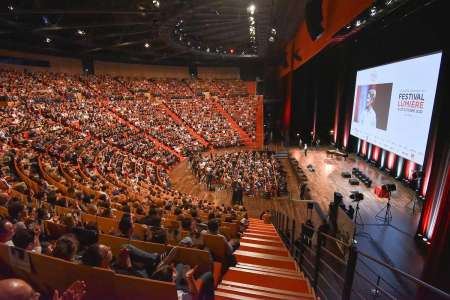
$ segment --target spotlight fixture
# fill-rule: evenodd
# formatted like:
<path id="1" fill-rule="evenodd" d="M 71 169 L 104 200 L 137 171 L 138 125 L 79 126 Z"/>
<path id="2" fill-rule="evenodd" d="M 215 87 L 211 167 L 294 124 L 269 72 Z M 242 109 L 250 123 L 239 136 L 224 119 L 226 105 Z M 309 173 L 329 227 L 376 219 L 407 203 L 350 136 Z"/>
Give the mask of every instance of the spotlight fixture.
<path id="1" fill-rule="evenodd" d="M 270 36 L 268 39 L 269 42 L 273 43 L 275 40 L 273 36 Z"/>
<path id="2" fill-rule="evenodd" d="M 51 43 L 52 41 L 52 39 L 48 37 L 46 37 L 44 41 L 47 43 Z"/>
<path id="3" fill-rule="evenodd" d="M 391 6 L 389 5 L 393 4 L 394 1 L 392 0 L 386 0 L 385 2 L 386 6 Z"/>
<path id="4" fill-rule="evenodd" d="M 256 7 L 254 4 L 252 4 L 247 7 L 247 12 L 251 15 L 253 15 L 255 13 Z"/>
<path id="5" fill-rule="evenodd" d="M 374 17 L 377 13 L 377 9 L 375 6 L 371 8 L 370 11 L 370 16 Z"/>
<path id="6" fill-rule="evenodd" d="M 277 33 L 277 32 L 275 28 L 273 28 L 271 29 L 271 33 L 274 37 Z"/>
<path id="7" fill-rule="evenodd" d="M 359 20 L 357 20 L 355 24 L 356 27 L 358 27 L 363 23 Z"/>
<path id="8" fill-rule="evenodd" d="M 78 35 L 85 35 L 86 33 L 84 30 L 80 29 L 78 29 L 77 32 Z"/>
<path id="9" fill-rule="evenodd" d="M 7 10 L 13 11 L 14 9 L 15 8 L 11 5 L 10 4 L 7 8 L 9 9 Z"/>
<path id="10" fill-rule="evenodd" d="M 160 2 L 157 0 L 153 0 L 152 2 L 155 7 L 158 8 L 160 7 Z"/>
<path id="11" fill-rule="evenodd" d="M 144 46 L 145 48 L 149 48 L 150 46 L 150 44 L 149 43 L 145 43 Z"/>

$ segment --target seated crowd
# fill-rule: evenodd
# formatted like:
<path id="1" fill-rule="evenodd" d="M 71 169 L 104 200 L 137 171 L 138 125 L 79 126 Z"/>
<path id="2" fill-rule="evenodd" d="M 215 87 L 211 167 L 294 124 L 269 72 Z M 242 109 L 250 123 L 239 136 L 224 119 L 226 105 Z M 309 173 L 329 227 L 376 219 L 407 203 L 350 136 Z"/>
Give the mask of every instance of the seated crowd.
<path id="1" fill-rule="evenodd" d="M 106 76 L 84 76 L 8 71 L 0 71 L 2 84 L 0 94 L 10 100 L 7 106 L 0 107 L 0 244 L 69 261 L 73 263 L 112 270 L 116 273 L 162 281 L 175 282 L 179 299 L 212 299 L 213 285 L 218 278 L 209 270 L 198 272 L 199 266 L 186 264 L 178 259 L 182 248 L 200 249 L 207 252 L 212 261 L 220 261 L 223 270 L 235 264 L 233 253 L 239 246 L 239 235 L 248 223 L 245 209 L 241 206 L 219 206 L 173 189 L 167 171 L 179 158 L 147 137 L 147 133 L 182 154 L 204 150 L 182 124 L 177 124 L 167 117 L 162 103 L 148 101 L 146 94 L 158 91 L 164 94 L 168 106 L 207 140 L 217 147 L 239 145 L 239 136 L 219 113 L 203 98 L 185 100 L 191 90 L 187 85 L 178 92 L 171 93 L 179 82 L 171 80 L 157 82 L 141 80 L 136 84 L 128 83 L 126 79 Z M 263 167 L 263 176 L 255 175 L 240 178 L 253 189 L 264 187 L 269 193 L 276 193 L 279 186 L 264 179 L 271 174 L 278 176 L 281 171 L 275 160 L 265 154 L 243 154 L 254 162 L 246 167 L 251 173 L 254 165 Z M 225 247 L 224 258 L 209 246 L 208 236 L 218 237 Z M 134 241 L 171 247 L 161 252 L 142 251 Z M 122 238 L 123 242 L 116 248 L 112 238 Z M 200 290 L 195 277 L 203 283 Z"/>
<path id="2" fill-rule="evenodd" d="M 278 196 L 287 192 L 287 187 L 286 174 L 280 163 L 271 152 L 243 151 L 204 155 L 198 154 L 191 158 L 191 167 L 194 173 L 200 181 L 221 185 L 227 188 L 232 188 L 233 183 L 239 183 L 245 193 L 250 195 L 261 194 L 267 197 Z"/>

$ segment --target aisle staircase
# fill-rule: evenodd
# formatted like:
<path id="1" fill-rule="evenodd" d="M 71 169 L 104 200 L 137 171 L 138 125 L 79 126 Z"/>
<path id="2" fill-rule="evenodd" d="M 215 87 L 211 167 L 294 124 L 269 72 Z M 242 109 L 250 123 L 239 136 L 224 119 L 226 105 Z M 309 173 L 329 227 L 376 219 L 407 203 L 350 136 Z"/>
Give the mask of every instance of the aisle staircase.
<path id="1" fill-rule="evenodd" d="M 256 120 L 256 136 L 254 146 L 257 149 L 262 149 L 264 145 L 264 111 L 263 100 L 263 96 L 256 96 L 257 98 Z"/>
<path id="2" fill-rule="evenodd" d="M 219 100 L 216 96 L 210 98 L 217 112 L 223 115 L 230 125 L 239 135 L 242 142 L 247 146 L 251 146 L 254 144 L 253 143 L 250 137 L 236 122 L 228 112 L 224 109 Z"/>
<path id="3" fill-rule="evenodd" d="M 174 112 L 168 107 L 166 103 L 162 102 L 161 101 L 160 105 L 175 122 L 176 123 L 185 127 L 193 137 L 197 139 L 200 143 L 206 147 L 208 147 L 209 143 L 191 127 L 185 122 Z"/>
<path id="4" fill-rule="evenodd" d="M 248 229 L 244 232 L 239 249 L 235 253 L 237 260 L 237 265 L 228 269 L 215 291 L 215 300 L 222 300 L 229 299 L 252 300 L 268 299 L 273 300 L 316 299 L 315 295 L 308 281 L 298 267 L 295 261 L 290 255 L 272 224 L 265 224 L 262 220 L 254 219 L 249 219 L 250 223 Z"/>

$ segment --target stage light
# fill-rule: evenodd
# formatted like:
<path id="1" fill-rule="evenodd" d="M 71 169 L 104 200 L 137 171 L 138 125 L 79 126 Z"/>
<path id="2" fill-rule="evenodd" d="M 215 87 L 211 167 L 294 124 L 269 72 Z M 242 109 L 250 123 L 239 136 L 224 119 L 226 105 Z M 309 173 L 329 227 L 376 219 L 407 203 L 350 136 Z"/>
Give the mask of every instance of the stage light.
<path id="1" fill-rule="evenodd" d="M 206 50 L 207 53 L 210 53 L 210 49 L 209 46 Z"/>
<path id="2" fill-rule="evenodd" d="M 359 20 L 357 20 L 355 24 L 356 27 L 358 27 L 363 23 Z"/>
<path id="3" fill-rule="evenodd" d="M 274 37 L 277 33 L 277 32 L 275 28 L 273 28 L 271 29 L 271 33 Z"/>
<path id="4" fill-rule="evenodd" d="M 375 6 L 371 8 L 370 11 L 370 16 L 372 16 L 372 17 L 376 15 L 377 14 L 377 10 Z"/>
<path id="5" fill-rule="evenodd" d="M 273 36 L 270 36 L 268 39 L 269 42 L 273 43 L 275 40 Z"/>
<path id="6" fill-rule="evenodd" d="M 252 4 L 247 7 L 247 12 L 251 15 L 253 15 L 255 13 L 256 7 L 254 4 Z"/>
<path id="7" fill-rule="evenodd" d="M 429 240 L 425 237 L 424 237 L 421 239 L 425 242 L 427 242 Z"/>
<path id="8" fill-rule="evenodd" d="M 351 29 L 351 24 L 350 24 L 346 26 L 346 29 L 349 29 L 347 30 Z"/>
<path id="9" fill-rule="evenodd" d="M 386 6 L 389 6 L 395 1 L 391 0 L 386 0 L 385 2 Z"/>
<path id="10" fill-rule="evenodd" d="M 149 48 L 150 46 L 150 44 L 149 43 L 145 43 L 144 46 L 145 48 Z"/>
<path id="11" fill-rule="evenodd" d="M 9 5 L 8 8 L 11 12 L 12 11 L 14 10 L 14 7 L 11 5 Z"/>
<path id="12" fill-rule="evenodd" d="M 52 39 L 48 37 L 46 37 L 44 41 L 47 43 L 51 43 L 52 41 Z"/>
<path id="13" fill-rule="evenodd" d="M 85 35 L 86 33 L 84 30 L 78 29 L 77 32 L 78 35 Z"/>
<path id="14" fill-rule="evenodd" d="M 231 54 L 234 54 L 235 50 L 232 48 L 230 48 L 229 51 Z"/>
<path id="15" fill-rule="evenodd" d="M 153 2 L 152 2 L 155 7 L 158 8 L 160 7 L 160 2 L 157 0 L 153 0 Z"/>

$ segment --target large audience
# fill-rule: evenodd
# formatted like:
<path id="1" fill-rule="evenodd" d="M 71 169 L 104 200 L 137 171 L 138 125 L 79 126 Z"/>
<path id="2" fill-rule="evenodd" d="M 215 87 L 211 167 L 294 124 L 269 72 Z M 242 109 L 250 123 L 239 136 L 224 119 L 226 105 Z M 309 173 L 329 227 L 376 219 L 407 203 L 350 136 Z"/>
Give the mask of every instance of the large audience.
<path id="1" fill-rule="evenodd" d="M 262 194 L 267 197 L 278 196 L 287 192 L 286 174 L 281 165 L 274 155 L 274 153 L 269 152 L 243 151 L 204 155 L 198 154 L 191 159 L 191 166 L 194 173 L 200 181 L 206 182 L 213 181 L 213 184 L 220 185 L 232 189 L 232 185 L 237 182 L 242 187 L 243 191 L 250 195 Z"/>
<path id="2" fill-rule="evenodd" d="M 188 125 L 215 147 L 240 146 L 239 135 L 205 97 L 195 95 L 188 82 L 170 79 L 164 80 L 131 79 L 107 76 L 82 76 L 63 74 L 0 70 L 0 97 L 9 101 L 0 110 L 0 243 L 29 251 L 59 258 L 78 264 L 110 269 L 117 273 L 163 281 L 175 281 L 179 299 L 190 299 L 201 292 L 203 299 L 211 299 L 213 277 L 209 271 L 199 275 L 205 288 L 199 292 L 192 283 L 196 267 L 177 261 L 177 246 L 162 254 L 144 252 L 129 243 L 124 243 L 118 252 L 100 238 L 107 235 L 159 244 L 198 248 L 208 251 L 215 260 L 217 255 L 208 248 L 203 238 L 206 234 L 220 236 L 226 246 L 224 268 L 235 264 L 233 253 L 239 245 L 238 236 L 248 223 L 245 207 L 219 205 L 173 190 L 167 170 L 179 161 L 179 155 L 191 155 L 206 149 L 189 133 Z M 261 158 L 265 176 L 279 172 L 276 162 L 263 154 L 247 157 L 257 162 Z M 235 119 L 239 107 L 235 104 L 221 103 Z M 212 92 L 225 97 L 226 88 L 215 82 Z M 260 188 L 261 177 L 251 174 L 253 187 Z M 181 118 L 182 122 L 175 122 L 166 110 L 170 109 Z M 236 83 L 236 95 L 243 93 L 241 83 Z M 271 194 L 276 191 L 265 181 L 264 186 Z M 226 82 L 227 89 L 235 84 Z M 271 170 L 266 171 L 269 161 Z M 79 288 L 84 284 L 74 283 Z"/>

